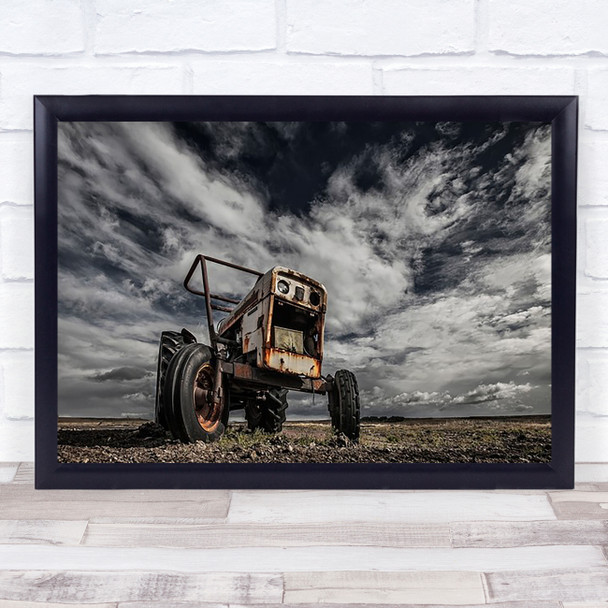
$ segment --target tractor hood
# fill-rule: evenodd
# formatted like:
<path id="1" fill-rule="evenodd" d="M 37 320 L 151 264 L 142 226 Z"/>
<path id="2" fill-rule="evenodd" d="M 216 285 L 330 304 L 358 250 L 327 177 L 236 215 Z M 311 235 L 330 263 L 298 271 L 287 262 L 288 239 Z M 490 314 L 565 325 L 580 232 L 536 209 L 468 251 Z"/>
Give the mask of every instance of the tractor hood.
<path id="1" fill-rule="evenodd" d="M 249 311 L 265 298 L 271 295 L 278 299 L 324 314 L 327 306 L 327 290 L 321 283 L 297 271 L 281 266 L 275 266 L 259 277 L 254 286 L 229 315 L 218 323 L 218 334 L 223 334 L 235 324 L 245 313 Z"/>

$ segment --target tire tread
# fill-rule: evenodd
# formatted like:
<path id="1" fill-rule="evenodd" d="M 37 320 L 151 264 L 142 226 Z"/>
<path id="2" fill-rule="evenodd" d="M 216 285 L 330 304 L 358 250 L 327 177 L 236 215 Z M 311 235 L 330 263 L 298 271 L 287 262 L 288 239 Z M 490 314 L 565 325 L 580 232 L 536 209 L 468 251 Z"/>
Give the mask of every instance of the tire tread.
<path id="1" fill-rule="evenodd" d="M 185 344 L 184 338 L 180 332 L 170 331 L 164 331 L 161 333 L 158 358 L 156 391 L 155 404 L 155 421 L 166 429 L 171 430 L 167 414 L 165 402 L 165 386 L 170 363 L 173 358 Z"/>
<path id="2" fill-rule="evenodd" d="M 360 402 L 358 384 L 355 375 L 348 370 L 337 370 L 334 379 L 334 383 L 333 394 L 330 394 L 329 405 L 332 425 L 336 431 L 343 433 L 350 439 L 354 441 L 358 441 L 360 434 Z"/>

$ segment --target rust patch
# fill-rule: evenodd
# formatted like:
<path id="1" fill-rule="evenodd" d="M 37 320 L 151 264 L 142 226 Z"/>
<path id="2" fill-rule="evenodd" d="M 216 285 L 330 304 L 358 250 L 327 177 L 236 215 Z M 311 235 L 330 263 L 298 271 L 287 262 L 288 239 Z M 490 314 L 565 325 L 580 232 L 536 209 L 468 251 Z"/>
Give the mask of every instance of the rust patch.
<path id="1" fill-rule="evenodd" d="M 235 362 L 233 365 L 234 372 L 234 376 L 243 379 L 253 379 L 253 374 L 252 367 L 249 365 Z"/>
<path id="2" fill-rule="evenodd" d="M 311 378 L 319 378 L 321 374 L 321 361 L 306 355 L 285 351 L 273 348 L 268 348 L 264 350 L 264 366 L 269 369 L 277 370 L 283 373 L 302 375 Z"/>

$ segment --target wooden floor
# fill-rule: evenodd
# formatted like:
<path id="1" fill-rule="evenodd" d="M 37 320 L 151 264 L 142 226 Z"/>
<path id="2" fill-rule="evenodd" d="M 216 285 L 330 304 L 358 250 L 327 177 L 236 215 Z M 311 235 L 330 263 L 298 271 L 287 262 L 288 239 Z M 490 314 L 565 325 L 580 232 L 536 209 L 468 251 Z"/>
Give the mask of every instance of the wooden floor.
<path id="1" fill-rule="evenodd" d="M 608 608 L 608 465 L 578 465 L 577 478 L 581 480 L 574 491 L 305 491 L 33 491 L 32 463 L 0 463 L 0 608 L 87 606 L 121 608 L 241 606 L 254 604 L 311 606 L 321 603 L 364 606 L 480 606 L 489 604 L 506 608 Z"/>

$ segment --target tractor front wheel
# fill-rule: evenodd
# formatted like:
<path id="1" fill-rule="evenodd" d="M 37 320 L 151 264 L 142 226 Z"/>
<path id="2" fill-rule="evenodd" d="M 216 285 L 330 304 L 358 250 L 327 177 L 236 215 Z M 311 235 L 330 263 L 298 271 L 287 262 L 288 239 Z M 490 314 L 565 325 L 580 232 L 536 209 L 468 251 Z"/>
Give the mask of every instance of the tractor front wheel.
<path id="1" fill-rule="evenodd" d="M 355 375 L 351 372 L 347 370 L 338 370 L 334 376 L 332 389 L 328 392 L 329 404 L 329 409 L 331 418 L 332 426 L 336 432 L 342 433 L 352 441 L 358 442 L 360 433 L 360 405 L 358 385 Z"/>
<path id="2" fill-rule="evenodd" d="M 228 416 L 228 410 L 220 374 L 220 385 L 217 387 L 216 362 L 209 346 L 197 343 L 184 346 L 171 363 L 166 377 L 171 388 L 165 399 L 166 410 L 170 418 L 170 425 L 180 439 L 185 442 L 203 441 L 208 442 L 217 441 L 224 433 Z M 219 395 L 215 394 L 219 389 Z"/>

